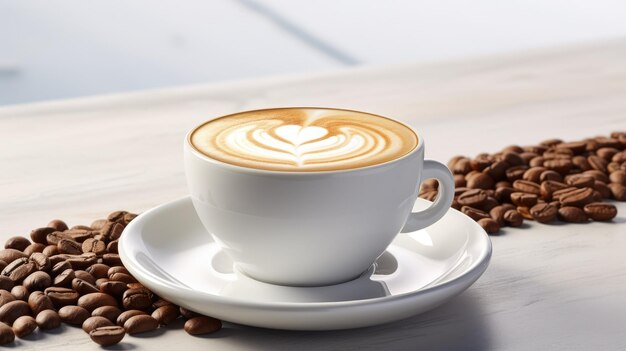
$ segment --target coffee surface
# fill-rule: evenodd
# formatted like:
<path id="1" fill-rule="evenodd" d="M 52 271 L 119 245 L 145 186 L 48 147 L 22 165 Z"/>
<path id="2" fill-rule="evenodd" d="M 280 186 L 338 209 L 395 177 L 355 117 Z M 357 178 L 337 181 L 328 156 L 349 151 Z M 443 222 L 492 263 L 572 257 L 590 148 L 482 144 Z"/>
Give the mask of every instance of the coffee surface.
<path id="1" fill-rule="evenodd" d="M 195 129 L 190 136 L 191 143 L 199 151 L 209 157 L 226 163 L 250 168 L 279 171 L 307 172 L 341 170 L 365 167 L 387 162 L 402 157 L 414 149 L 418 143 L 418 136 L 408 127 L 391 119 L 366 113 L 346 110 L 306 108 L 281 108 L 243 112 L 211 120 Z"/>

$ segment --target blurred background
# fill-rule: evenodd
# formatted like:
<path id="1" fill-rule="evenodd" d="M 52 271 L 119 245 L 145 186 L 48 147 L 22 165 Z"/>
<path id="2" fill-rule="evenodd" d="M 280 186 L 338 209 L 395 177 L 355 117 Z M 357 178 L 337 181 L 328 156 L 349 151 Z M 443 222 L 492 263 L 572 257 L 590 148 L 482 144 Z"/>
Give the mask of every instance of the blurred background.
<path id="1" fill-rule="evenodd" d="M 84 0 L 49 1 L 23 0 L 0 0 L 0 105 L 14 104 L 171 86 L 336 70 L 356 65 L 378 65 L 425 61 L 452 60 L 472 56 L 488 55 L 626 36 L 626 0 L 590 0 L 478 0 L 470 1 L 434 0 L 325 0 L 321 1 L 287 0 L 88 1 Z"/>

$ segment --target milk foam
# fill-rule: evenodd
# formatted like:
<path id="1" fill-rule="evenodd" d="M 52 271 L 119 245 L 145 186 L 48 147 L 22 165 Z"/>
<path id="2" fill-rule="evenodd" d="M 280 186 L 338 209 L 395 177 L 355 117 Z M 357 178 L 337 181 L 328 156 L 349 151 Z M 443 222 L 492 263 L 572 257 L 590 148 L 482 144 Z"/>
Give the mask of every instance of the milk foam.
<path id="1" fill-rule="evenodd" d="M 210 157 L 224 162 L 241 166 L 269 170 L 292 171 L 324 171 L 357 168 L 385 162 L 402 156 L 414 149 L 418 140 L 414 132 L 407 127 L 397 122 L 386 118 L 359 112 L 328 109 L 316 109 L 286 108 L 245 112 L 216 119 L 199 126 L 191 135 L 191 142 L 197 150 Z"/>

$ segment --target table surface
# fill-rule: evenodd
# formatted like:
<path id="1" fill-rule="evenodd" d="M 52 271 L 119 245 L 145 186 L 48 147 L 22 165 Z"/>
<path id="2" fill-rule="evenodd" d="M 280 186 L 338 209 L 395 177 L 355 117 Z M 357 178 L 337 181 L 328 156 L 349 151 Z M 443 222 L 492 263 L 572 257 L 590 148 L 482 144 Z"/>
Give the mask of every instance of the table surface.
<path id="1" fill-rule="evenodd" d="M 551 137 L 574 139 L 626 129 L 626 39 L 583 46 L 565 47 L 506 56 L 433 64 L 354 69 L 321 75 L 277 78 L 215 85 L 208 85 L 0 108 L 0 241 L 17 234 L 23 235 L 54 218 L 64 218 L 70 225 L 86 223 L 121 208 L 139 212 L 187 194 L 182 162 L 182 142 L 186 131 L 205 119 L 235 111 L 274 106 L 331 106 L 364 110 L 395 117 L 417 128 L 426 137 L 426 157 L 443 161 L 456 154 L 474 155 L 483 151 L 494 152 L 510 144 L 532 144 Z M 612 223 L 553 225 L 530 224 L 526 229 L 506 229 L 503 235 L 492 237 L 494 249 L 491 265 L 474 286 L 444 306 L 407 320 L 371 328 L 328 332 L 291 332 L 227 325 L 219 333 L 204 337 L 187 336 L 180 323 L 140 337 L 127 336 L 117 349 L 302 349 L 391 349 L 538 350 L 615 350 L 626 349 L 626 206 L 618 203 L 619 215 Z M 25 350 L 98 349 L 80 329 L 67 326 L 53 332 L 36 334 L 13 345 Z"/>

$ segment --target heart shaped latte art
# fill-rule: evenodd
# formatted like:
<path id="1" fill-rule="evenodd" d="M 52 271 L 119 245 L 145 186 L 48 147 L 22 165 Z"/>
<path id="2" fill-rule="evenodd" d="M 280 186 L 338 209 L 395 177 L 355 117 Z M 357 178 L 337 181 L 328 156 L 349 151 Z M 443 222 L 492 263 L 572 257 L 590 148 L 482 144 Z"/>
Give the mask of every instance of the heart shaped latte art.
<path id="1" fill-rule="evenodd" d="M 380 117 L 374 120 L 364 120 L 345 112 L 341 114 L 316 113 L 305 111 L 309 113 L 288 113 L 278 117 L 275 113 L 269 116 L 260 113 L 235 120 L 228 118 L 208 123 L 193 134 L 192 143 L 209 156 L 225 162 L 250 167 L 274 170 L 313 171 L 354 168 L 389 160 L 415 147 L 416 141 L 414 134 L 409 137 L 399 132 L 412 132 L 406 127 L 398 128 L 399 123 Z"/>

